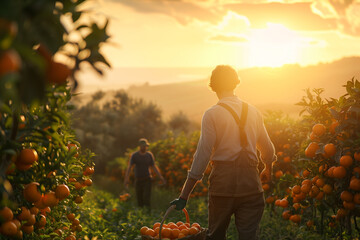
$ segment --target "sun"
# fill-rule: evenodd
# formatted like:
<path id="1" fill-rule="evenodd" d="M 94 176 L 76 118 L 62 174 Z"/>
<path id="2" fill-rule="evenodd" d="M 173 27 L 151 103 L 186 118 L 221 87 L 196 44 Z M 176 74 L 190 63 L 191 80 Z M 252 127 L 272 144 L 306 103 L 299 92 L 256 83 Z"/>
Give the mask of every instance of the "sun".
<path id="1" fill-rule="evenodd" d="M 261 29 L 255 29 L 251 31 L 251 35 L 249 39 L 249 46 L 248 50 L 249 52 L 247 61 L 249 66 L 256 67 L 264 67 L 262 66 L 276 67 L 297 62 L 301 48 L 301 38 L 293 31 L 287 28 L 281 24 L 267 23 L 267 28 Z"/>

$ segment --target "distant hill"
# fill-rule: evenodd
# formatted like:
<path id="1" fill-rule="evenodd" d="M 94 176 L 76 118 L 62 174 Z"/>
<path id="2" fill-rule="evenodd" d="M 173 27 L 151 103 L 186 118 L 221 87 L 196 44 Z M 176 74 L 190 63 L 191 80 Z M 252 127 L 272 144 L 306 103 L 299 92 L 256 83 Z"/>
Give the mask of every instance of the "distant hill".
<path id="1" fill-rule="evenodd" d="M 239 75 L 241 79 L 241 83 L 236 91 L 236 95 L 242 99 L 258 107 L 261 111 L 272 110 L 281 110 L 292 116 L 298 116 L 299 108 L 293 104 L 299 101 L 304 94 L 304 89 L 309 88 L 325 88 L 325 97 L 338 97 L 345 93 L 343 85 L 353 77 L 360 79 L 360 57 L 348 57 L 329 63 L 322 63 L 317 65 L 302 67 L 298 65 L 287 65 L 277 68 L 269 68 L 265 67 L 240 70 Z M 208 86 L 208 78 L 203 80 L 154 85 L 145 84 L 138 86 L 132 86 L 127 89 L 131 96 L 139 97 L 145 100 L 154 102 L 162 108 L 166 118 L 172 114 L 182 111 L 195 121 L 200 121 L 202 115 L 205 110 L 217 102 L 216 94 L 211 92 Z M 112 96 L 109 91 L 108 96 Z"/>

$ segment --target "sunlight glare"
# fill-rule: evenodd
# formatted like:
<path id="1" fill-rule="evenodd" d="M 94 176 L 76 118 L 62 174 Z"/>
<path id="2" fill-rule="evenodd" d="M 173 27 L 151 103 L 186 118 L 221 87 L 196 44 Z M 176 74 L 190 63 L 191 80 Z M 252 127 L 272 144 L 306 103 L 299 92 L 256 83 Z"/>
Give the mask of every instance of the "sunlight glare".
<path id="1" fill-rule="evenodd" d="M 262 66 L 276 67 L 297 62 L 301 46 L 301 38 L 293 31 L 292 31 L 281 24 L 268 23 L 267 28 L 263 29 L 259 29 L 253 30 L 249 39 L 249 66 L 256 67 L 264 67 Z"/>

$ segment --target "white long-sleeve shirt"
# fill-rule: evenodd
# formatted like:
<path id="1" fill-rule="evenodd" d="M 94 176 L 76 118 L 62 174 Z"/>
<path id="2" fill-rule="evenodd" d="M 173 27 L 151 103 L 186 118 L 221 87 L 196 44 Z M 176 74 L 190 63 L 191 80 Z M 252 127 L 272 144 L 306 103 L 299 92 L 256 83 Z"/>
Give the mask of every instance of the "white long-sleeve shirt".
<path id="1" fill-rule="evenodd" d="M 240 142 L 240 137 L 239 128 L 234 118 L 228 110 L 223 107 L 218 105 L 214 105 L 205 112 L 202 119 L 201 129 L 201 133 L 196 152 L 193 157 L 193 162 L 187 177 L 199 180 L 203 177 L 203 174 L 210 160 L 219 161 L 234 161 L 237 157 L 242 149 Z M 258 163 L 257 152 L 257 148 L 261 154 L 261 158 L 264 163 L 270 163 L 276 159 L 274 147 L 269 137 L 263 122 L 263 118 L 260 112 L 253 106 L 249 104 L 248 113 L 244 129 L 248 140 L 248 145 L 245 150 L 249 152 L 251 158 Z M 222 98 L 219 102 L 229 105 L 238 115 L 240 119 L 243 103 L 239 98 L 235 96 Z"/>

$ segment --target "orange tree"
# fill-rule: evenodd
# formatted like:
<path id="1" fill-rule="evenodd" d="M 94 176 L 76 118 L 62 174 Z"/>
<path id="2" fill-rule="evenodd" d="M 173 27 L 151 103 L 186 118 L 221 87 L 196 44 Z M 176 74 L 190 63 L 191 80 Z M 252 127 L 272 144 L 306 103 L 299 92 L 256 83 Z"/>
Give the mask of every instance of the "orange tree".
<path id="1" fill-rule="evenodd" d="M 100 73 L 99 64 L 109 65 L 99 51 L 100 44 L 108 39 L 106 32 L 107 23 L 102 27 L 92 21 L 85 21 L 82 17 L 85 11 L 80 8 L 84 0 L 74 1 L 67 0 L 59 1 L 14 0 L 0 2 L 0 174 L 0 187 L 1 199 L 0 203 L 1 239 L 17 238 L 34 239 L 45 238 L 61 238 L 74 239 L 77 231 L 79 236 L 84 235 L 78 216 L 81 211 L 78 206 L 82 201 L 82 196 L 85 192 L 85 187 L 92 184 L 90 176 L 94 171 L 90 152 L 82 152 L 69 126 L 68 103 L 71 97 L 71 92 L 65 85 L 67 79 L 77 86 L 76 74 L 82 64 L 87 63 Z"/>
<path id="2" fill-rule="evenodd" d="M 264 122 L 268 131 L 268 133 L 274 145 L 277 157 L 277 161 L 273 164 L 273 175 L 272 180 L 268 183 L 263 184 L 265 194 L 266 202 L 273 210 L 275 201 L 281 198 L 285 197 L 290 191 L 289 187 L 292 185 L 296 178 L 300 177 L 299 173 L 301 169 L 297 160 L 297 155 L 304 134 L 299 130 L 300 123 L 286 116 L 281 112 L 276 112 L 268 111 L 264 116 Z M 286 201 L 283 201 L 282 205 L 286 205 Z"/>
<path id="3" fill-rule="evenodd" d="M 356 219 L 359 214 L 360 184 L 359 174 L 360 164 L 359 159 L 360 127 L 359 123 L 360 117 L 360 83 L 353 79 L 345 85 L 347 93 L 338 99 L 325 100 L 321 97 L 322 89 L 317 89 L 312 92 L 307 91 L 307 96 L 303 98 L 299 105 L 303 106 L 308 115 L 304 116 L 303 121 L 309 132 L 308 139 L 302 143 L 300 160 L 304 169 L 301 179 L 297 179 L 287 199 L 288 205 L 284 207 L 283 217 L 297 223 L 304 223 L 309 227 L 333 237 L 337 234 L 342 235 L 346 229 L 346 235 L 352 235 L 354 226 L 359 232 Z"/>

